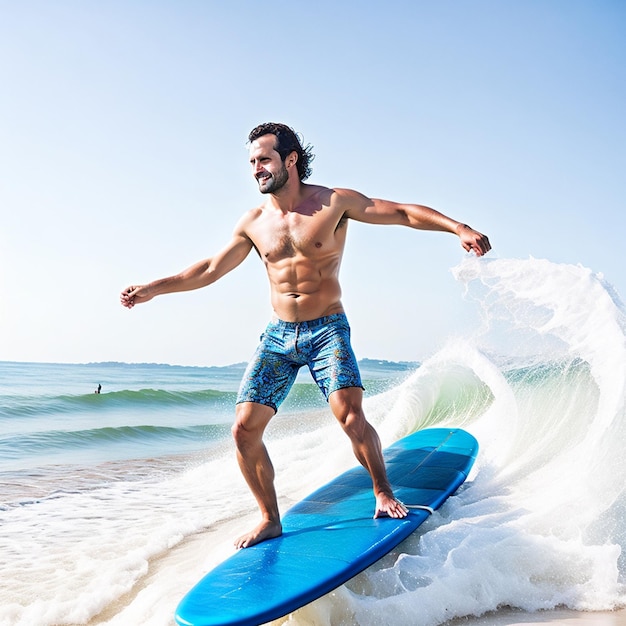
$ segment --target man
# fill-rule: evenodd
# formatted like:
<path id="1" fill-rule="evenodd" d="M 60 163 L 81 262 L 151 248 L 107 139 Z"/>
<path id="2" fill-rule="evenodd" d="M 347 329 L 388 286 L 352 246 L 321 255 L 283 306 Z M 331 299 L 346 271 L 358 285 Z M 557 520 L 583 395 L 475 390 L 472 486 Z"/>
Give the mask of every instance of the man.
<path id="1" fill-rule="evenodd" d="M 271 301 L 275 316 L 268 326 L 242 380 L 236 404 L 236 418 L 232 429 L 240 468 L 260 508 L 262 519 L 256 527 L 234 541 L 239 549 L 282 534 L 282 530 L 274 484 L 274 470 L 262 439 L 264 431 L 292 385 L 299 367 L 306 364 L 329 403 L 333 413 L 350 439 L 357 459 L 371 474 L 376 502 L 374 517 L 385 515 L 398 519 L 407 515 L 407 508 L 394 497 L 387 477 L 378 434 L 366 420 L 362 407 L 362 386 L 359 371 L 350 343 L 349 328 L 341 301 L 339 271 L 349 219 L 374 224 L 398 224 L 420 229 L 457 233 L 464 248 L 481 256 L 490 250 L 488 237 L 426 206 L 372 199 L 350 189 L 334 189 L 303 183 L 310 174 L 311 146 L 303 147 L 292 129 L 282 124 L 268 123 L 254 128 L 249 136 L 250 167 L 265 200 L 240 219 L 228 244 L 213 257 L 199 262 L 178 274 L 143 285 L 127 287 L 121 294 L 121 304 L 128 308 L 162 294 L 196 289 L 212 284 L 239 265 L 254 248 L 265 265 L 271 289 Z"/>

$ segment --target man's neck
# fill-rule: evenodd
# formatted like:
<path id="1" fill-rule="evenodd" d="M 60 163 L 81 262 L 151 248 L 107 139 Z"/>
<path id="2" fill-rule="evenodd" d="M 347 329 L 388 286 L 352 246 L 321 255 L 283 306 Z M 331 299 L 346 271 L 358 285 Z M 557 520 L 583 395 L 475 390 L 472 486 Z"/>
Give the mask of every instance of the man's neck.
<path id="1" fill-rule="evenodd" d="M 310 187 L 298 179 L 292 180 L 290 179 L 282 188 L 275 193 L 269 194 L 268 203 L 284 213 L 292 212 L 297 209 L 308 195 L 308 187 Z"/>

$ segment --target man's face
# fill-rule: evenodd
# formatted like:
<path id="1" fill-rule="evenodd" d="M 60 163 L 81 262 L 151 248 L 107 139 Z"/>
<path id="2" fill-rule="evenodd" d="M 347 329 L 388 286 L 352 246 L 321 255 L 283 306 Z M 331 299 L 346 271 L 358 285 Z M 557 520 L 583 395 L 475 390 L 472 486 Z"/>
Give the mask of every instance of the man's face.
<path id="1" fill-rule="evenodd" d="M 288 179 L 288 171 L 279 154 L 274 148 L 276 141 L 276 136 L 269 134 L 260 137 L 251 143 L 249 153 L 253 174 L 258 183 L 259 191 L 264 194 L 277 192 L 285 185 Z"/>

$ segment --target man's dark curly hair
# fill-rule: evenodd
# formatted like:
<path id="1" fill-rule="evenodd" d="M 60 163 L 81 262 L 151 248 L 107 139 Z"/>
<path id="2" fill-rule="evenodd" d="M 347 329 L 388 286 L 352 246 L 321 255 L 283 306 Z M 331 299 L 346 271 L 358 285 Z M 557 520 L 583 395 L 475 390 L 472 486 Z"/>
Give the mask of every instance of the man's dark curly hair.
<path id="1" fill-rule="evenodd" d="M 273 134 L 276 138 L 275 150 L 279 153 L 283 162 L 290 153 L 294 151 L 297 153 L 298 157 L 296 164 L 300 180 L 304 182 L 312 173 L 311 163 L 314 158 L 311 144 L 303 146 L 300 139 L 294 130 L 285 124 L 280 123 L 268 122 L 259 125 L 252 130 L 248 137 L 249 143 L 265 135 Z"/>

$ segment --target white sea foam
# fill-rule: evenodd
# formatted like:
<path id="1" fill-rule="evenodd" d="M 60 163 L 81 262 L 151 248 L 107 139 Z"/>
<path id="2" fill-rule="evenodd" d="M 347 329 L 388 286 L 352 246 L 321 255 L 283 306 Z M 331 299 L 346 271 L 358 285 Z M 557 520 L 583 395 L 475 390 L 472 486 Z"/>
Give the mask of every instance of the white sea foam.
<path id="1" fill-rule="evenodd" d="M 481 443 L 481 454 L 469 483 L 393 554 L 352 580 L 345 588 L 306 608 L 303 623 L 383 624 L 393 615 L 393 623 L 430 626 L 458 616 L 477 615 L 506 606 L 532 611 L 564 606 L 579 610 L 612 609 L 625 603 L 623 549 L 625 536 L 624 493 L 626 474 L 623 460 L 625 376 L 624 308 L 600 278 L 583 268 L 532 261 L 468 261 L 455 272 L 484 307 L 484 329 L 473 342 L 455 341 L 427 362 L 397 393 L 422 409 L 417 426 L 429 423 L 434 403 L 449 382 L 458 389 L 458 406 L 451 399 L 446 419 L 473 432 Z M 490 406 L 467 419 L 462 414 L 472 407 L 463 396 L 462 370 L 468 382 L 475 376 L 493 395 Z M 289 623 L 299 624 L 296 612 Z"/>

